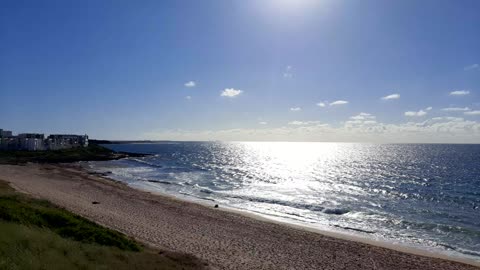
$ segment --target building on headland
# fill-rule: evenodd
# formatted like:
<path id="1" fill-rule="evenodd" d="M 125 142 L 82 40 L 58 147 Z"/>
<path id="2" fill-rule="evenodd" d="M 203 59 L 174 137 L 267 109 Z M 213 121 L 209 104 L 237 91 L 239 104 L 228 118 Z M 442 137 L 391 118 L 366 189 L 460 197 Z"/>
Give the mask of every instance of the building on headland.
<path id="1" fill-rule="evenodd" d="M 56 150 L 80 147 L 88 147 L 88 135 L 81 135 L 59 134 L 51 135 L 46 138 L 44 134 L 34 133 L 24 133 L 16 135 L 15 137 L 11 131 L 0 129 L 0 150 L 22 150 L 31 151 L 52 150 Z"/>
<path id="2" fill-rule="evenodd" d="M 13 135 L 12 136 L 12 131 L 11 131 L 0 129 L 0 138 L 7 137 L 12 137 Z"/>
<path id="3" fill-rule="evenodd" d="M 0 129 L 0 150 L 14 150 L 18 148 L 18 140 L 17 138 L 13 136 L 12 131 L 11 131 Z"/>
<path id="4" fill-rule="evenodd" d="M 51 135 L 47 137 L 46 144 L 49 150 L 57 150 L 76 147 L 87 147 L 88 145 L 88 136 L 86 135 L 70 135 L 54 134 L 56 135 Z"/>
<path id="5" fill-rule="evenodd" d="M 22 133 L 24 134 L 20 134 L 17 136 L 18 142 L 18 150 L 36 151 L 45 150 L 45 139 L 44 134 L 30 133 Z"/>

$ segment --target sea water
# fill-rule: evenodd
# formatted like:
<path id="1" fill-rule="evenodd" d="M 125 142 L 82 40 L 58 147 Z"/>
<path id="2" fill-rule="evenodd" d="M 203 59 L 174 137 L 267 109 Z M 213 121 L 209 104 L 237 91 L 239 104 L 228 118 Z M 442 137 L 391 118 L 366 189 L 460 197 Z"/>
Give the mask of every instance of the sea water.
<path id="1" fill-rule="evenodd" d="M 149 156 L 102 162 L 89 162 L 88 166 L 95 171 L 108 173 L 109 177 L 135 187 L 231 207 L 292 223 L 396 243 L 469 258 L 480 261 L 480 145 L 315 143 L 289 142 L 165 142 L 152 144 L 115 144 L 106 146 L 117 151 L 153 154 Z"/>

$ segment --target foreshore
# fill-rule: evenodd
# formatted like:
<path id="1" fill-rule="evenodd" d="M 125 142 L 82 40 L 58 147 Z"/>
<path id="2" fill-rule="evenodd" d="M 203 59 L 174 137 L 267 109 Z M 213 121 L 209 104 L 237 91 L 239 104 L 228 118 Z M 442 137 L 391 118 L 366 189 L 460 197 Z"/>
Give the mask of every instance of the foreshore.
<path id="1" fill-rule="evenodd" d="M 478 269 L 479 264 L 473 261 L 456 261 L 419 255 L 383 247 L 331 236 L 303 229 L 254 218 L 230 211 L 225 211 L 210 206 L 185 201 L 175 198 L 141 191 L 88 172 L 76 164 L 29 164 L 23 165 L 0 165 L 0 179 L 7 181 L 18 190 L 49 201 L 103 225 L 122 232 L 148 245 L 159 248 L 193 255 L 207 262 L 211 269 Z"/>

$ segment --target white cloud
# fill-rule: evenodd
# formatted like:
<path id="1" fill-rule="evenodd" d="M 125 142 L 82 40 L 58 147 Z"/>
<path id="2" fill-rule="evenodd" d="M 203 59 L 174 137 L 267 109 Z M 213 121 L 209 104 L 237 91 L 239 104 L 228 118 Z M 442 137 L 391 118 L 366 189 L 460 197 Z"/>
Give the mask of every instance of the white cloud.
<path id="1" fill-rule="evenodd" d="M 285 69 L 285 70 L 283 74 L 284 77 L 287 78 L 291 78 L 293 77 L 292 66 L 287 66 Z"/>
<path id="2" fill-rule="evenodd" d="M 196 86 L 196 83 L 194 81 L 190 81 L 186 83 L 185 82 L 184 86 L 190 88 L 192 88 Z"/>
<path id="3" fill-rule="evenodd" d="M 380 99 L 384 100 L 389 100 L 398 99 L 400 98 L 400 94 L 392 94 L 385 96 Z"/>
<path id="4" fill-rule="evenodd" d="M 260 122 L 257 124 L 263 125 L 267 125 L 268 123 L 264 121 Z"/>
<path id="5" fill-rule="evenodd" d="M 430 111 L 434 108 L 432 107 L 431 106 L 424 109 L 422 109 L 418 111 L 408 111 L 404 113 L 405 116 L 414 117 L 419 117 L 427 115 L 427 111 Z"/>
<path id="6" fill-rule="evenodd" d="M 338 101 L 331 102 L 329 105 L 331 106 L 340 105 L 344 105 L 349 103 L 348 101 L 340 100 L 336 100 Z"/>
<path id="7" fill-rule="evenodd" d="M 368 113 L 365 113 L 363 112 L 355 116 L 350 117 L 350 119 L 355 120 L 362 120 L 375 119 L 376 117 Z"/>
<path id="8" fill-rule="evenodd" d="M 221 96 L 226 97 L 233 98 L 239 95 L 243 92 L 242 90 L 238 90 L 233 88 L 226 88 L 221 92 Z"/>
<path id="9" fill-rule="evenodd" d="M 464 112 L 465 115 L 480 115 L 480 110 L 474 110 L 476 111 L 472 111 Z"/>
<path id="10" fill-rule="evenodd" d="M 459 107 L 449 107 L 447 108 L 443 108 L 442 111 L 458 112 L 459 111 L 470 111 L 470 108 L 466 107 L 463 108 Z"/>
<path id="11" fill-rule="evenodd" d="M 479 64 L 474 64 L 464 67 L 464 70 L 467 71 L 479 68 L 480 66 Z"/>
<path id="12" fill-rule="evenodd" d="M 419 117 L 424 116 L 428 113 L 423 110 L 418 110 L 420 111 L 415 112 L 417 111 L 408 111 L 404 113 L 405 116 L 414 117 Z"/>
<path id="13" fill-rule="evenodd" d="M 326 125 L 328 124 L 323 124 L 319 121 L 292 121 L 287 124 L 289 125 L 299 126 L 316 125 Z"/>
<path id="14" fill-rule="evenodd" d="M 193 99 L 191 98 L 193 97 L 189 96 L 184 97 L 188 100 Z"/>
<path id="15" fill-rule="evenodd" d="M 458 90 L 450 92 L 450 95 L 457 96 L 461 96 L 470 94 L 470 91 L 468 90 Z"/>
<path id="16" fill-rule="evenodd" d="M 345 122 L 345 127 L 349 129 L 363 127 L 369 126 L 373 125 L 377 123 L 376 118 L 375 116 L 369 113 L 365 113 L 363 112 L 355 116 L 350 117 L 350 120 Z"/>
<path id="17" fill-rule="evenodd" d="M 299 107 L 294 107 L 290 108 L 290 111 L 301 111 L 301 108 Z"/>
<path id="18" fill-rule="evenodd" d="M 430 120 L 437 121 L 463 121 L 464 119 L 465 118 L 455 117 L 435 117 Z"/>
<path id="19" fill-rule="evenodd" d="M 340 105 L 344 105 L 349 103 L 348 101 L 342 100 L 338 100 L 336 101 L 331 102 L 325 101 L 323 101 L 316 103 L 317 106 L 322 107 L 333 106 Z"/>

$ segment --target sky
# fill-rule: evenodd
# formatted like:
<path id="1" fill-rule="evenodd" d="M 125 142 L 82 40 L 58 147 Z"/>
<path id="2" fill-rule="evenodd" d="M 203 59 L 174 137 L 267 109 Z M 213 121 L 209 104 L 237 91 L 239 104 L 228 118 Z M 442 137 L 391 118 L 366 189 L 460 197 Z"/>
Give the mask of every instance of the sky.
<path id="1" fill-rule="evenodd" d="M 112 1 L 102 0 L 14 1 L 6 0 L 0 2 L 0 127 L 17 133 L 26 132 L 88 134 L 90 138 L 105 139 L 276 141 L 313 141 L 431 143 L 480 143 L 480 1 L 410 0 L 387 1 L 379 0 L 240 0 L 224 1 L 216 0 Z"/>

